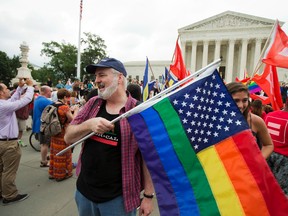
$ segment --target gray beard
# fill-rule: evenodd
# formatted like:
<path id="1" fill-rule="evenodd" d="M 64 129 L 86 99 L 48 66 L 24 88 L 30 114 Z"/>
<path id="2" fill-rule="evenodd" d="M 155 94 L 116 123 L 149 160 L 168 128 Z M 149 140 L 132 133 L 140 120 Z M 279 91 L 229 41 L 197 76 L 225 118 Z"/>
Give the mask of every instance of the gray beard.
<path id="1" fill-rule="evenodd" d="M 98 95 L 98 97 L 103 99 L 106 100 L 112 96 L 116 91 L 118 86 L 117 79 L 117 78 L 116 76 L 113 80 L 112 84 L 110 85 L 112 86 L 107 87 L 103 92 L 99 92 Z"/>

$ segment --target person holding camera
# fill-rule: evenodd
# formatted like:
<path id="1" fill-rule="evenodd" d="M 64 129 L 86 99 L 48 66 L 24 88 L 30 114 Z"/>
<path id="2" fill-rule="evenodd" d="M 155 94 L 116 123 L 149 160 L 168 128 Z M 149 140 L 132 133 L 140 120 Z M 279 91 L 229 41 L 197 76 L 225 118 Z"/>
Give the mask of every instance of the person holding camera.
<path id="1" fill-rule="evenodd" d="M 24 80 L 23 78 L 19 80 L 19 85 L 16 90 L 12 97 L 10 91 L 4 83 L 0 83 L 0 148 L 0 198 L 4 198 L 2 201 L 4 205 L 10 204 L 24 200 L 30 195 L 27 194 L 19 194 L 15 183 L 17 171 L 20 163 L 21 155 L 21 149 L 18 144 L 18 140 L 19 130 L 16 116 L 15 111 L 25 106 L 31 102 L 34 94 L 33 81 L 29 79 Z M 26 92 L 22 97 L 22 94 L 26 88 Z"/>

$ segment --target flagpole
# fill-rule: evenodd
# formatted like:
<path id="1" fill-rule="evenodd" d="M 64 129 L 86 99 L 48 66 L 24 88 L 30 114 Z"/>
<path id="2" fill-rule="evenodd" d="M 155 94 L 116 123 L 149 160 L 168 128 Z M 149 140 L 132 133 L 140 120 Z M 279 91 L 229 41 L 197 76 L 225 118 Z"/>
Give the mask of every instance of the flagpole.
<path id="1" fill-rule="evenodd" d="M 156 95 L 144 102 L 119 116 L 111 121 L 112 125 L 113 124 L 120 120 L 128 117 L 134 114 L 135 110 L 141 109 L 141 108 L 146 106 L 148 102 L 152 102 L 152 101 L 157 99 L 169 92 L 175 89 L 181 85 L 186 83 L 188 81 L 204 72 L 209 68 L 220 63 L 221 61 L 221 59 L 219 59 L 211 63 L 205 67 L 186 77 L 182 80 L 176 83 L 175 84 Z M 63 153 L 77 145 L 81 143 L 95 134 L 93 131 L 82 138 L 64 149 L 56 154 L 56 156 L 62 155 Z"/>
<path id="2" fill-rule="evenodd" d="M 80 9 L 79 24 L 78 40 L 78 46 L 77 61 L 77 77 L 80 81 L 81 62 L 81 49 L 80 51 L 81 43 L 81 26 L 82 14 L 82 10 L 83 0 L 80 0 Z"/>
<path id="3" fill-rule="evenodd" d="M 263 56 L 264 52 L 265 52 L 268 45 L 269 40 L 270 42 L 271 36 L 272 34 L 277 25 L 278 21 L 279 20 L 276 20 L 272 29 L 270 32 L 270 33 L 262 50 L 258 61 L 255 69 L 254 70 L 252 75 L 251 78 L 257 73 L 263 63 L 262 63 L 261 59 Z"/>

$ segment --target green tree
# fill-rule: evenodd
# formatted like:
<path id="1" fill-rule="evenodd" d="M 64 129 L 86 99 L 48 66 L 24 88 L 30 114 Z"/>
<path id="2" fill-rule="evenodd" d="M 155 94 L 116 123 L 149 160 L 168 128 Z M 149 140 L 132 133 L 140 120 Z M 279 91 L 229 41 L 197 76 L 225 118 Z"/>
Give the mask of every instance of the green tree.
<path id="1" fill-rule="evenodd" d="M 73 45 L 69 43 L 67 44 L 64 42 L 60 44 L 60 43 L 53 41 L 49 42 L 44 42 L 42 43 L 44 47 L 41 51 L 41 56 L 44 55 L 51 58 L 50 62 L 46 64 L 45 65 L 45 70 L 47 73 L 47 68 L 48 70 L 54 72 L 49 76 L 53 82 L 53 83 L 57 83 L 57 79 L 67 80 L 71 75 L 72 73 L 74 76 L 76 69 L 75 67 L 77 55 L 77 48 Z"/>
<path id="2" fill-rule="evenodd" d="M 76 77 L 77 53 L 77 49 L 74 45 L 64 42 L 60 43 L 53 41 L 49 42 L 44 42 L 42 43 L 44 47 L 41 51 L 41 56 L 44 55 L 50 58 L 49 62 L 44 65 L 45 69 L 41 70 L 40 73 L 42 72 L 49 76 L 53 82 L 53 83 L 57 83 L 57 79 L 65 80 Z M 85 73 L 84 68 L 89 64 L 97 62 L 102 58 L 106 57 L 106 53 L 105 49 L 107 48 L 103 39 L 95 34 L 88 33 L 84 33 L 84 38 L 81 39 L 81 46 L 83 51 L 81 54 L 81 73 L 80 77 L 82 78 Z M 43 77 L 42 75 L 38 79 L 42 81 Z"/>
<path id="3" fill-rule="evenodd" d="M 85 67 L 90 64 L 95 63 L 107 56 L 106 51 L 105 51 L 107 47 L 105 44 L 105 42 L 101 37 L 94 34 L 84 32 L 84 38 L 81 39 L 81 46 L 83 46 L 84 47 L 83 52 L 81 55 L 81 75 L 86 74 L 86 78 L 91 79 L 95 76 L 94 75 L 90 75 L 85 73 Z"/>
<path id="4" fill-rule="evenodd" d="M 41 83 L 42 84 L 46 83 L 48 77 L 51 78 L 52 82 L 53 80 L 57 80 L 57 78 L 54 73 L 52 68 L 50 68 L 46 65 L 44 65 L 44 66 L 37 70 L 32 70 L 31 74 L 32 76 L 36 81 Z M 55 83 L 54 81 L 53 83 Z"/>
<path id="5" fill-rule="evenodd" d="M 94 34 L 88 33 L 84 33 L 85 38 L 82 38 L 81 41 L 81 45 L 84 45 L 83 53 L 81 55 L 82 68 L 84 68 L 88 65 L 92 63 L 96 63 L 103 58 L 107 56 L 105 49 L 108 47 L 105 45 L 105 41 L 100 37 Z"/>
<path id="6" fill-rule="evenodd" d="M 19 62 L 19 56 L 13 56 L 13 57 L 11 60 L 5 52 L 0 51 L 0 82 L 3 82 L 5 85 L 10 86 L 10 80 L 15 77 L 16 77 L 17 73 L 17 68 L 19 68 L 21 66 Z"/>

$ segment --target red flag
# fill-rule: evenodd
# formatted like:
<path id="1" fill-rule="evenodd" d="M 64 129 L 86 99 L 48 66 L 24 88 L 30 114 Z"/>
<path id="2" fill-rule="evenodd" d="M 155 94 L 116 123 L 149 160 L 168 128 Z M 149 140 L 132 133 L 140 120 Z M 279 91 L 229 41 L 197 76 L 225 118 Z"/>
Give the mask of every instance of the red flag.
<path id="1" fill-rule="evenodd" d="M 243 82 L 241 83 L 245 84 L 250 80 L 249 76 L 248 78 L 245 78 L 241 80 L 237 77 L 235 79 L 236 82 Z"/>
<path id="2" fill-rule="evenodd" d="M 288 38 L 284 31 L 281 28 L 278 22 L 276 20 L 276 24 L 271 37 L 270 43 L 268 47 L 265 52 L 264 56 L 262 60 L 264 63 L 272 65 L 277 67 L 288 68 Z"/>
<path id="3" fill-rule="evenodd" d="M 271 103 L 269 97 L 263 96 L 262 95 L 250 94 L 250 98 L 254 100 L 258 99 L 262 101 L 262 103 L 266 105 Z"/>
<path id="4" fill-rule="evenodd" d="M 182 55 L 182 53 L 177 40 L 176 45 L 174 56 L 174 59 L 173 64 L 170 65 L 170 70 L 174 76 L 178 78 L 178 82 L 188 76 L 187 75 L 186 69 Z"/>
<path id="5" fill-rule="evenodd" d="M 280 110 L 283 106 L 280 89 L 276 67 L 271 65 L 266 64 L 264 71 L 265 72 L 261 75 L 256 74 L 252 79 L 254 81 L 260 86 L 270 99 L 272 107 L 275 110 Z"/>

